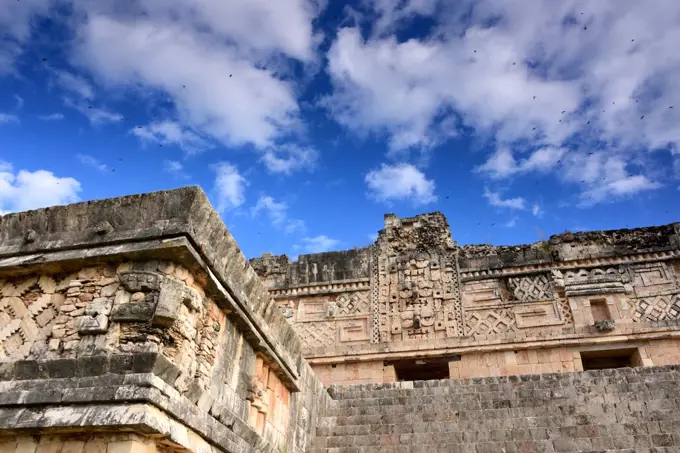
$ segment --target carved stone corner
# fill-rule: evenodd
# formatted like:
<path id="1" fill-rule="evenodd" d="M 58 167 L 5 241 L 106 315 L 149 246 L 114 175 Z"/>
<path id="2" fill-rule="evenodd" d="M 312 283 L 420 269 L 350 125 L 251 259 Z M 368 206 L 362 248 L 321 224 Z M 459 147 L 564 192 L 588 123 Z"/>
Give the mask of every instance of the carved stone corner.
<path id="1" fill-rule="evenodd" d="M 113 227 L 108 221 L 104 220 L 104 221 L 98 223 L 94 228 L 94 232 L 98 235 L 105 235 L 110 233 L 114 231 Z"/>
<path id="2" fill-rule="evenodd" d="M 159 291 L 163 277 L 161 274 L 155 272 L 139 271 L 127 271 L 119 273 L 120 282 L 127 291 L 132 293 L 139 292 Z"/>
<path id="3" fill-rule="evenodd" d="M 161 282 L 157 305 L 152 320 L 153 325 L 170 326 L 178 319 L 180 312 L 181 306 L 185 305 L 194 311 L 200 308 L 199 296 L 195 290 L 187 287 L 183 282 L 171 277 L 165 277 Z"/>
<path id="4" fill-rule="evenodd" d="M 595 321 L 594 325 L 598 331 L 602 332 L 611 331 L 615 329 L 616 328 L 616 324 L 615 320 L 611 319 L 607 319 L 609 320 L 603 320 Z"/>

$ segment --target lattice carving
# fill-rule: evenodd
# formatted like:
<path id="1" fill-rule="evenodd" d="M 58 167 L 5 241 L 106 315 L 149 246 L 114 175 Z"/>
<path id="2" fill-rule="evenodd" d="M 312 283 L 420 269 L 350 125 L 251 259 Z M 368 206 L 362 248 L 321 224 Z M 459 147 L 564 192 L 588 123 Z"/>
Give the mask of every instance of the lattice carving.
<path id="1" fill-rule="evenodd" d="M 378 264 L 379 263 L 377 250 L 374 248 L 372 251 L 372 258 L 370 286 L 371 286 L 371 323 L 372 327 L 371 342 L 375 343 L 379 343 L 381 339 L 380 322 L 380 292 Z"/>
<path id="2" fill-rule="evenodd" d="M 573 316 L 568 300 L 560 297 L 557 301 L 557 306 L 559 310 L 563 320 L 564 320 L 565 324 L 573 324 Z"/>
<path id="3" fill-rule="evenodd" d="M 339 296 L 336 301 L 337 307 L 337 316 L 341 316 L 359 314 L 367 313 L 369 309 L 369 292 L 353 292 L 351 293 L 345 293 Z"/>
<path id="4" fill-rule="evenodd" d="M 22 280 L 14 284 L 7 281 L 1 285 L 1 292 L 4 297 L 0 298 L 0 360 L 8 358 L 19 359 L 27 357 L 34 342 L 39 338 L 44 336 L 43 328 L 56 317 L 58 308 L 54 303 L 53 294 L 47 294 L 45 290 L 53 292 L 56 284 L 51 278 L 44 276 L 39 280 L 35 277 Z"/>
<path id="5" fill-rule="evenodd" d="M 511 308 L 500 308 L 498 309 L 473 310 L 466 311 L 465 315 L 466 335 L 472 335 L 502 334 L 517 331 L 517 326 L 515 317 Z"/>
<path id="6" fill-rule="evenodd" d="M 639 322 L 644 322 L 670 320 L 675 320 L 680 319 L 680 293 L 676 294 L 662 295 L 640 298 L 631 300 L 631 309 L 633 320 Z"/>
<path id="7" fill-rule="evenodd" d="M 379 283 L 379 328 L 381 341 L 395 341 L 411 339 L 430 339 L 451 337 L 462 334 L 462 311 L 460 305 L 459 281 L 456 263 L 436 254 L 411 252 L 389 257 L 379 257 L 378 279 Z"/>
<path id="8" fill-rule="evenodd" d="M 534 275 L 508 278 L 507 285 L 512 295 L 517 300 L 521 302 L 547 300 L 553 298 L 552 282 L 548 274 L 538 274 Z"/>
<path id="9" fill-rule="evenodd" d="M 296 329 L 301 339 L 304 346 L 308 348 L 328 347 L 334 345 L 336 341 L 336 323 L 331 321 L 327 322 L 322 322 L 300 323 L 296 324 Z"/>

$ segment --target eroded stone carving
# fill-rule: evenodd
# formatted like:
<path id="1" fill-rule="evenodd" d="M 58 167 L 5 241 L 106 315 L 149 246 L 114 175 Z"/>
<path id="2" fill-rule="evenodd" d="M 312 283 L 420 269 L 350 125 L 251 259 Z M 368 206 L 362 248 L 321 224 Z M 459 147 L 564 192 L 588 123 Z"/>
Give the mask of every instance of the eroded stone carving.
<path id="1" fill-rule="evenodd" d="M 167 276 L 152 272 L 138 271 L 139 272 L 130 271 L 119 274 L 120 280 L 126 291 L 133 293 L 129 302 L 120 303 L 116 304 L 111 315 L 112 320 L 118 322 L 150 322 L 155 325 L 168 326 L 172 325 L 179 317 L 180 308 L 183 304 L 194 310 L 199 310 L 199 297 L 195 290 L 189 288 L 181 281 L 173 277 Z"/>
<path id="2" fill-rule="evenodd" d="M 539 274 L 535 275 L 509 278 L 507 282 L 508 289 L 515 300 L 522 302 L 547 300 L 553 298 L 552 282 L 548 274 Z"/>

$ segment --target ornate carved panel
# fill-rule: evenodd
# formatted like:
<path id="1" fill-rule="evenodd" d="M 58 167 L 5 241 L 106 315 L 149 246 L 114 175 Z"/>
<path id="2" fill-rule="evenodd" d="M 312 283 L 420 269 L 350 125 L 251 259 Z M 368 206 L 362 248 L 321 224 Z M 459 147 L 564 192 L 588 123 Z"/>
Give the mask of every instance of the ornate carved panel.
<path id="1" fill-rule="evenodd" d="M 512 306 L 507 308 L 503 308 L 475 310 L 466 311 L 465 315 L 466 335 L 472 335 L 502 334 L 505 333 L 517 331 L 517 325 Z"/>
<path id="2" fill-rule="evenodd" d="M 337 308 L 337 316 L 354 315 L 358 313 L 368 313 L 369 307 L 369 292 L 353 292 L 351 293 L 345 293 L 340 295 L 336 300 Z"/>
<path id="3" fill-rule="evenodd" d="M 643 322 L 655 321 L 672 320 L 680 319 L 680 293 L 675 294 L 659 295 L 634 299 L 630 301 L 632 317 L 634 321 Z"/>
<path id="4" fill-rule="evenodd" d="M 552 275 L 557 286 L 564 287 L 565 295 L 569 297 L 576 296 L 583 296 L 626 292 L 630 281 L 626 268 L 622 267 L 609 267 L 607 268 L 573 269 L 565 271 L 553 270 Z"/>
<path id="5" fill-rule="evenodd" d="M 27 357 L 34 342 L 40 337 L 46 337 L 45 327 L 55 318 L 64 299 L 63 295 L 54 293 L 56 283 L 50 277 L 44 276 L 39 279 L 34 277 L 19 281 L 14 284 L 9 282 L 0 282 L 0 360 L 10 358 L 23 358 Z"/>
<path id="6" fill-rule="evenodd" d="M 498 280 L 494 279 L 486 279 L 488 280 L 471 281 L 463 284 L 462 294 L 462 298 L 464 306 L 474 308 L 488 306 L 495 306 L 503 303 L 501 297 L 501 293 Z"/>
<path id="7" fill-rule="evenodd" d="M 338 341 L 342 343 L 347 342 L 354 342 L 358 341 L 365 342 L 369 340 L 370 336 L 368 317 L 361 317 L 361 318 L 338 320 Z"/>
<path id="8" fill-rule="evenodd" d="M 378 279 L 379 283 L 379 321 L 380 340 L 385 342 L 422 338 L 429 339 L 450 337 L 462 334 L 462 311 L 458 286 L 458 276 L 454 262 L 448 261 L 439 256 L 426 253 L 406 253 L 400 256 L 379 257 Z"/>
<path id="9" fill-rule="evenodd" d="M 553 298 L 553 291 L 551 277 L 547 274 L 537 274 L 533 275 L 507 278 L 507 286 L 512 298 L 521 302 L 548 300 Z"/>
<path id="10" fill-rule="evenodd" d="M 654 263 L 631 267 L 635 292 L 638 297 L 653 295 L 661 291 L 675 289 L 676 283 L 670 271 L 665 263 Z"/>
<path id="11" fill-rule="evenodd" d="M 299 304 L 297 322 L 305 323 L 310 322 L 325 321 L 327 317 L 327 302 L 318 300 L 312 301 L 301 301 Z"/>
<path id="12" fill-rule="evenodd" d="M 308 348 L 328 347 L 334 345 L 336 341 L 336 322 L 332 321 L 325 321 L 323 322 L 319 322 L 301 323 L 296 325 L 296 329 L 302 341 L 303 345 Z"/>
<path id="13" fill-rule="evenodd" d="M 539 327 L 555 325 L 562 325 L 564 321 L 561 315 L 560 309 L 554 301 L 545 301 L 536 303 L 516 305 L 513 307 L 516 321 L 518 328 L 524 328 Z"/>

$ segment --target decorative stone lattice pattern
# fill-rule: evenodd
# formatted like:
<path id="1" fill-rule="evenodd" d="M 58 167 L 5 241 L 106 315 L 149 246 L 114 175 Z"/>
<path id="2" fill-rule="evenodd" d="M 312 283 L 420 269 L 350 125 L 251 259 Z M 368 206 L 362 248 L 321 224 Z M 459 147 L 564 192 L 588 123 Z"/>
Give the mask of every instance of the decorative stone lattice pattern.
<path id="1" fill-rule="evenodd" d="M 344 293 L 337 298 L 337 302 L 338 310 L 337 315 L 341 316 L 358 314 L 361 313 L 367 313 L 369 309 L 369 292 L 353 292 L 351 293 Z"/>
<path id="2" fill-rule="evenodd" d="M 304 347 L 311 348 L 316 348 L 320 347 L 331 346 L 336 343 L 336 323 L 332 321 L 328 321 L 324 322 L 300 323 L 296 324 L 296 329 L 302 341 Z"/>
<path id="3" fill-rule="evenodd" d="M 379 273 L 379 260 L 377 250 L 375 247 L 372 252 L 371 279 L 371 318 L 372 330 L 371 341 L 378 344 L 381 340 L 380 323 L 380 302 L 379 298 L 380 296 Z"/>
<path id="4" fill-rule="evenodd" d="M 507 284 L 508 288 L 516 300 L 521 302 L 547 300 L 553 298 L 553 293 L 551 281 L 548 274 L 539 274 L 537 275 L 509 278 Z"/>
<path id="5" fill-rule="evenodd" d="M 634 321 L 643 322 L 655 321 L 674 320 L 680 319 L 680 293 L 668 295 L 661 295 L 635 299 L 631 300 L 631 310 Z"/>
<path id="6" fill-rule="evenodd" d="M 512 309 L 503 308 L 501 309 L 494 309 L 467 311 L 465 315 L 466 333 L 469 335 L 503 334 L 505 333 L 517 331 L 517 326 L 514 314 Z"/>
<path id="7" fill-rule="evenodd" d="M 561 297 L 557 299 L 557 306 L 559 310 L 563 320 L 564 320 L 565 324 L 574 324 L 573 315 L 568 300 Z"/>
<path id="8" fill-rule="evenodd" d="M 34 277 L 22 279 L 14 283 L 10 282 L 0 282 L 0 346 L 0 359 L 22 359 L 27 358 L 35 341 L 47 338 L 51 329 L 49 325 L 57 316 L 64 298 L 62 294 L 55 294 L 56 282 L 50 276 L 44 276 L 40 278 Z"/>

